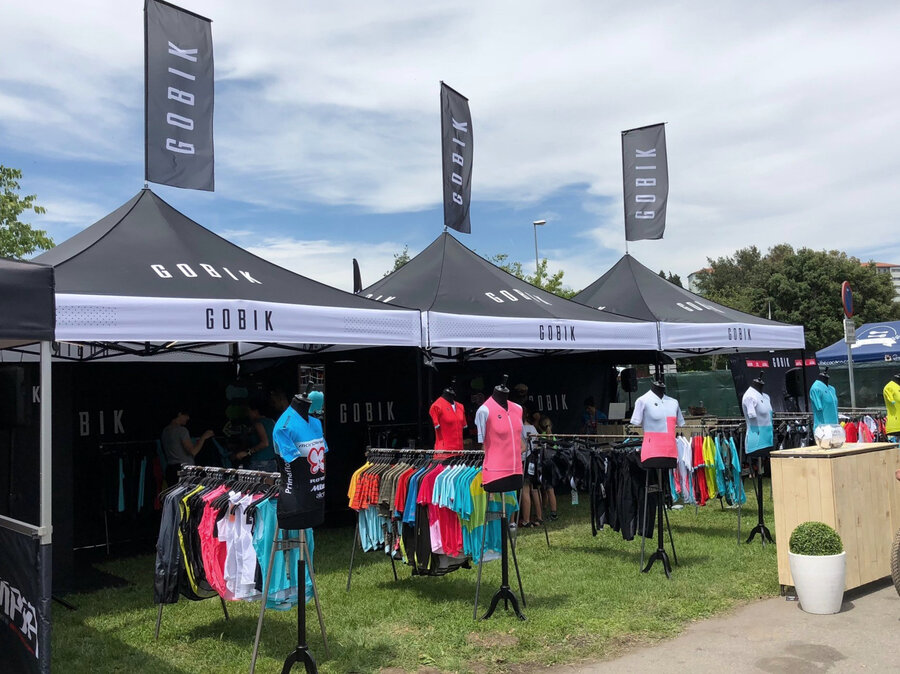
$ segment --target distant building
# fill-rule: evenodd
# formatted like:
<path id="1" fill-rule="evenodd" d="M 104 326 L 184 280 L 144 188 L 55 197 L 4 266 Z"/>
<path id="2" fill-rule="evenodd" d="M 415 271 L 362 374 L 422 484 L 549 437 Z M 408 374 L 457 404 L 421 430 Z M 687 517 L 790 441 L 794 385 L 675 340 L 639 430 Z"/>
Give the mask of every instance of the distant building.
<path id="1" fill-rule="evenodd" d="M 894 290 L 894 302 L 900 302 L 900 265 L 880 262 L 875 262 L 874 264 L 877 272 L 880 273 L 889 274 L 891 278 Z"/>
<path id="2" fill-rule="evenodd" d="M 695 293 L 700 294 L 699 289 L 698 282 L 700 274 L 706 272 L 711 272 L 713 268 L 706 268 L 693 272 L 687 276 L 688 284 L 688 290 Z"/>

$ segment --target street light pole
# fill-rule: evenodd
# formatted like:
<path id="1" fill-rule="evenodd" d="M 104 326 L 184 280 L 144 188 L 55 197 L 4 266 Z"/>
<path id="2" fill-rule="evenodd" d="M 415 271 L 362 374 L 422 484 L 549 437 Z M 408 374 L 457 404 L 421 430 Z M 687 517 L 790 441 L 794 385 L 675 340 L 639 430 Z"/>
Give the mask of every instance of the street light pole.
<path id="1" fill-rule="evenodd" d="M 541 226 L 546 224 L 546 220 L 537 220 L 533 222 L 534 230 L 535 250 L 536 272 L 536 277 L 539 271 L 538 245 L 537 240 L 537 226 Z"/>

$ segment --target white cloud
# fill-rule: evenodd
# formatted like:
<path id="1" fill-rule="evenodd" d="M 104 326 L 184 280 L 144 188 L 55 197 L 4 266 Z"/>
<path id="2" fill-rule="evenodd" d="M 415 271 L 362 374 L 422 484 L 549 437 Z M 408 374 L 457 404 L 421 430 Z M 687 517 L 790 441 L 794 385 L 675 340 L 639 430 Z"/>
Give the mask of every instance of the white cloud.
<path id="1" fill-rule="evenodd" d="M 249 237 L 231 236 L 231 240 L 246 248 L 249 252 L 304 276 L 341 289 L 352 292 L 352 258 L 356 258 L 359 262 L 363 284 L 367 286 L 382 278 L 383 274 L 393 267 L 395 254 L 403 249 L 403 245 L 389 242 L 361 247 L 324 240 L 303 240 L 290 237 L 270 237 L 254 245 Z"/>
<path id="2" fill-rule="evenodd" d="M 596 261 L 613 260 L 622 252 L 620 130 L 648 123 L 668 121 L 671 192 L 666 241 L 634 243 L 631 250 L 646 265 L 686 274 L 705 265 L 705 260 L 753 243 L 764 248 L 779 242 L 852 250 L 894 239 L 900 194 L 897 189 L 900 92 L 892 84 L 900 67 L 900 7 L 895 3 L 644 3 L 629 6 L 590 2 L 551 3 L 534 0 L 453 6 L 428 3 L 229 3 L 195 0 L 185 6 L 212 18 L 217 64 L 217 182 L 220 193 L 267 210 L 341 204 L 372 213 L 410 212 L 436 206 L 440 193 L 438 83 L 442 78 L 471 97 L 475 139 L 474 197 L 516 208 L 539 202 L 565 185 L 589 184 L 583 198 L 591 230 L 580 242 L 597 247 L 592 251 L 576 246 L 558 256 L 574 281 Z M 19 3 L 5 7 L 0 36 L 0 147 L 52 157 L 129 165 L 140 161 L 143 100 L 141 3 L 80 2 Z"/>

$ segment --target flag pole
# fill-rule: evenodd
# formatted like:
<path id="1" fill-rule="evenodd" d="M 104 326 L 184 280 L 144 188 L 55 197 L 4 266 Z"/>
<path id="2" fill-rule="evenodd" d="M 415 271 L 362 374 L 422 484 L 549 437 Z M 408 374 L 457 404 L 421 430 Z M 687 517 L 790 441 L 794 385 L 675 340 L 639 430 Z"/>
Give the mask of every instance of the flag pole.
<path id="1" fill-rule="evenodd" d="M 148 24 L 147 7 L 145 2 L 144 11 L 144 90 L 145 98 L 144 102 L 145 126 L 145 144 L 144 149 L 145 163 L 144 189 L 148 188 L 149 168 L 149 155 L 148 151 L 149 143 L 149 58 L 148 35 Z"/>
<path id="2" fill-rule="evenodd" d="M 623 226 L 625 230 L 625 254 L 628 256 L 629 252 L 627 234 L 627 206 L 624 188 L 625 172 L 626 168 L 625 164 L 624 141 L 624 137 L 627 131 L 621 131 L 620 135 L 622 147 L 622 169 L 623 191 Z"/>

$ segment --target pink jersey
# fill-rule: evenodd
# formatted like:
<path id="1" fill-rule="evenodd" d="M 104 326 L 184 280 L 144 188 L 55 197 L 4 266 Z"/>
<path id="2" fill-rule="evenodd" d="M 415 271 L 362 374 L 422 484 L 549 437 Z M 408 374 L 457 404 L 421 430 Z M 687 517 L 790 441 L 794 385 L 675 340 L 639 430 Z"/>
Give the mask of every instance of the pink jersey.
<path id="1" fill-rule="evenodd" d="M 678 454 L 675 436 L 676 426 L 684 426 L 684 419 L 677 400 L 665 395 L 661 399 L 653 391 L 649 391 L 636 400 L 631 423 L 643 427 L 644 432 L 641 450 L 641 461 L 645 462 L 651 459 L 662 458 L 677 460 Z"/>
<path id="2" fill-rule="evenodd" d="M 485 455 L 483 469 L 483 483 L 487 484 L 514 475 L 523 475 L 521 454 L 522 450 L 522 438 L 523 414 L 521 406 L 509 400 L 507 409 L 489 397 L 478 411 L 484 410 L 488 413 L 479 415 L 484 421 L 483 430 L 479 425 L 479 434 L 483 444 Z"/>
<path id="3" fill-rule="evenodd" d="M 223 597 L 227 591 L 223 575 L 226 552 L 226 547 L 224 541 L 220 541 L 214 534 L 218 512 L 207 505 L 212 501 L 227 490 L 223 485 L 208 493 L 202 498 L 206 504 L 198 529 L 201 545 L 201 555 L 208 583 Z"/>

